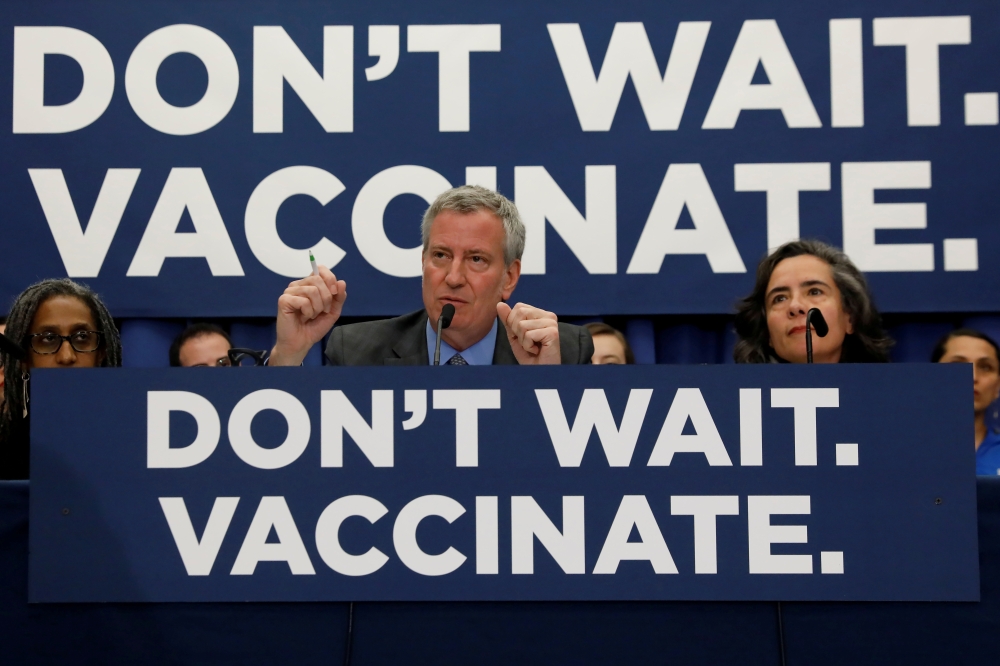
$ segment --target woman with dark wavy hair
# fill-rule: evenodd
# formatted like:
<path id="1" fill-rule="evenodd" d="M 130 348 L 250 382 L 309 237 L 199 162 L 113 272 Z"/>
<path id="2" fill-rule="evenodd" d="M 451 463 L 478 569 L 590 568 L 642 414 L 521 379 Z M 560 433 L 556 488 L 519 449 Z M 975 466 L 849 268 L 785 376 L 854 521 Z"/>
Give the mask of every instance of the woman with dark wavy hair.
<path id="1" fill-rule="evenodd" d="M 806 362 L 805 315 L 812 308 L 819 308 L 829 326 L 829 332 L 823 339 L 813 334 L 813 357 L 815 363 L 859 362 L 887 362 L 889 349 L 893 342 L 883 329 L 864 276 L 841 250 L 816 240 L 796 240 L 784 244 L 759 263 L 753 292 L 738 303 L 735 324 L 739 340 L 734 350 L 736 363 Z"/>
<path id="2" fill-rule="evenodd" d="M 22 346 L 27 357 L 22 361 L 6 353 L 0 354 L 5 378 L 5 397 L 0 414 L 0 479 L 28 479 L 30 415 L 29 386 L 31 369 L 38 368 L 121 367 L 121 345 L 119 333 L 107 309 L 97 294 L 86 286 L 67 279 L 48 279 L 30 286 L 16 298 L 7 319 L 6 336 Z"/>

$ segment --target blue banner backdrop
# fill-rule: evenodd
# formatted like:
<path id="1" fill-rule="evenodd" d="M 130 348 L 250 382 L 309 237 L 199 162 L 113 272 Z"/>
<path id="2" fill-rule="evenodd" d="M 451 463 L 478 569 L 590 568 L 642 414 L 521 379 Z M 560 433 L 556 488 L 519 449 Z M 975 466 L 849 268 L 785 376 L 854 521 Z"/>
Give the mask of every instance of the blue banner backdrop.
<path id="1" fill-rule="evenodd" d="M 428 200 L 450 185 L 472 182 L 495 187 L 515 199 L 529 228 L 523 278 L 514 298 L 565 314 L 725 313 L 749 290 L 755 265 L 768 249 L 791 237 L 818 237 L 843 247 L 869 276 L 884 311 L 992 311 L 1000 300 L 1000 276 L 989 260 L 999 252 L 996 152 L 1000 6 L 991 1 L 681 2 L 370 2 L 86 1 L 5 2 L 0 23 L 0 106 L 8 129 L 0 133 L 4 257 L 0 265 L 0 302 L 6 302 L 37 278 L 67 275 L 86 281 L 103 294 L 116 316 L 260 316 L 273 314 L 277 297 L 290 278 L 308 274 L 308 247 L 350 284 L 347 316 L 398 314 L 419 307 L 419 221 Z"/>
<path id="2" fill-rule="evenodd" d="M 29 599 L 34 602 L 154 601 L 764 599 L 973 601 L 979 598 L 975 484 L 965 366 L 902 366 L 617 367 L 485 368 L 457 371 L 426 368 L 367 368 L 239 370 L 93 370 L 33 373 L 32 466 Z"/>

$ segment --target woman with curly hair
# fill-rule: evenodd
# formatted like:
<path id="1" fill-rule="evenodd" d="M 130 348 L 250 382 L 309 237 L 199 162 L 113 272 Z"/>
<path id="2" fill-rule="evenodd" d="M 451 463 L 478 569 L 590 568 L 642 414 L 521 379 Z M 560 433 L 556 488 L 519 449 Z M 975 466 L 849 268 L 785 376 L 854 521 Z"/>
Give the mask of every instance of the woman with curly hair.
<path id="1" fill-rule="evenodd" d="M 754 290 L 738 303 L 735 325 L 739 340 L 734 350 L 736 363 L 806 363 L 805 321 L 807 311 L 818 307 L 829 327 L 828 335 L 821 338 L 813 333 L 813 357 L 815 363 L 861 362 L 888 362 L 888 349 L 894 343 L 882 328 L 880 316 L 874 304 L 864 276 L 841 250 L 821 242 L 812 240 L 795 240 L 783 245 L 759 263 Z"/>
<path id="2" fill-rule="evenodd" d="M 119 333 L 107 309 L 96 293 L 85 286 L 68 279 L 48 279 L 30 286 L 17 297 L 8 315 L 6 333 L 8 338 L 21 345 L 25 352 L 24 361 L 6 353 L 0 354 L 5 378 L 5 397 L 0 416 L 0 479 L 28 479 L 30 415 L 29 386 L 31 370 L 35 368 L 121 367 L 121 345 Z"/>

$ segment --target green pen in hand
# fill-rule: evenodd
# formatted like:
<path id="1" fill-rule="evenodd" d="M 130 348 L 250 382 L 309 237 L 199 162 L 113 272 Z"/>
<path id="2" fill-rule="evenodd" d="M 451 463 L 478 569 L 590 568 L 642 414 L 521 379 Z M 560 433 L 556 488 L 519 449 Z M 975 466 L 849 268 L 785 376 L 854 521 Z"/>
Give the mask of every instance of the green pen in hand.
<path id="1" fill-rule="evenodd" d="M 315 259 L 311 250 L 309 252 L 309 258 L 312 270 L 312 275 L 319 275 L 318 267 L 316 263 Z"/>

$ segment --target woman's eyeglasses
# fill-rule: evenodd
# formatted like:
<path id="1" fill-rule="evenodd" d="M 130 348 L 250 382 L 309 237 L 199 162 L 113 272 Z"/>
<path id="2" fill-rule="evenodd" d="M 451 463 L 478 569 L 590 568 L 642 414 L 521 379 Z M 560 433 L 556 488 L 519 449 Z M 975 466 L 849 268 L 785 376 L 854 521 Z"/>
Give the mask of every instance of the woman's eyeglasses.
<path id="1" fill-rule="evenodd" d="M 67 336 L 59 335 L 53 332 L 43 332 L 26 336 L 30 347 L 35 353 L 45 355 L 57 353 L 64 342 L 69 342 L 73 350 L 79 353 L 91 353 L 100 349 L 102 333 L 95 331 L 77 331 Z"/>

